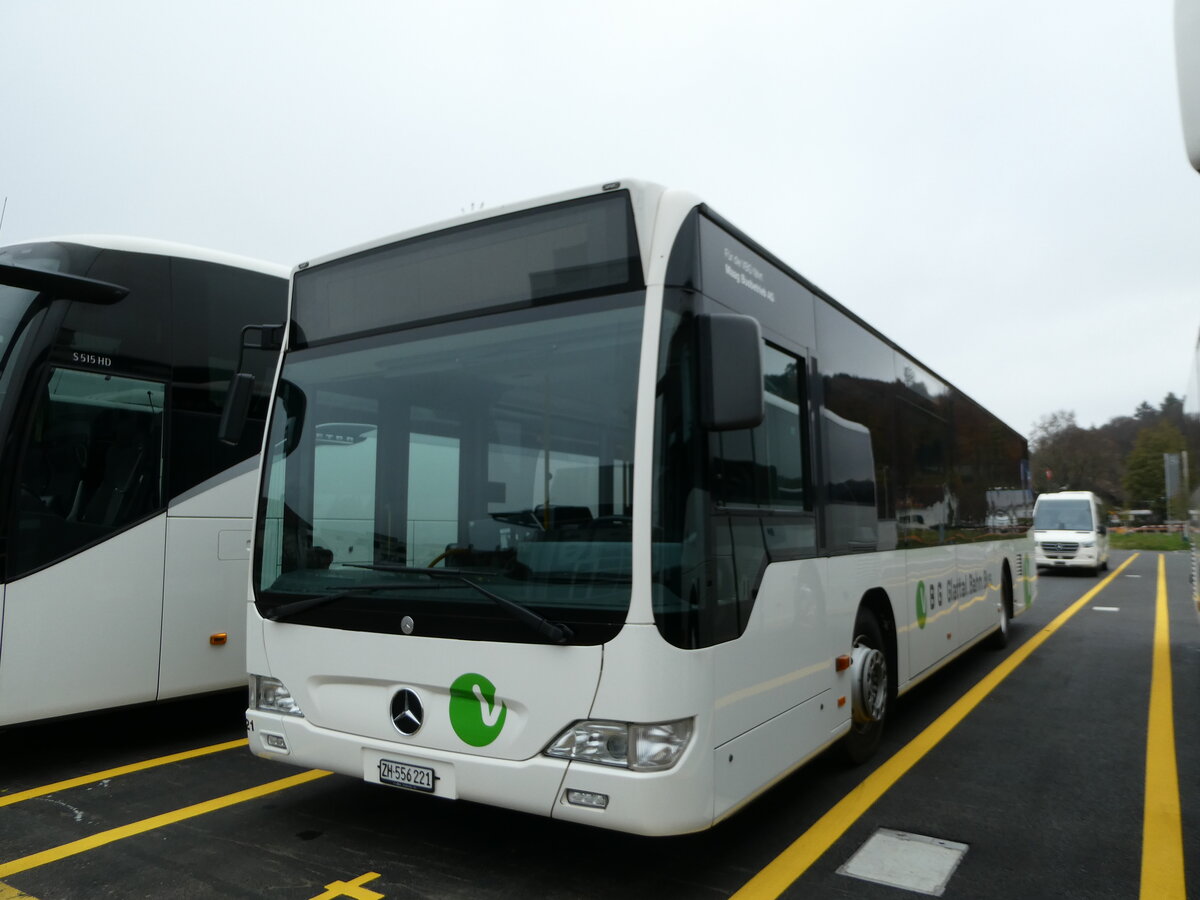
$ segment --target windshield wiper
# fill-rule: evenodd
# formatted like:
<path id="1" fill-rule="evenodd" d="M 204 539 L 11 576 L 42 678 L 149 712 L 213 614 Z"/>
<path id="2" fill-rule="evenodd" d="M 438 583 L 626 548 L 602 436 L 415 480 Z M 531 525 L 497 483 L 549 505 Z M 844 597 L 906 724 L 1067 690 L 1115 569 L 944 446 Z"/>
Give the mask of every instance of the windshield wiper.
<path id="1" fill-rule="evenodd" d="M 574 636 L 573 631 L 564 623 L 552 621 L 520 603 L 495 593 L 467 576 L 461 569 L 436 569 L 390 564 L 351 563 L 350 566 L 378 571 L 415 574 L 455 581 L 468 587 L 492 601 L 512 617 L 531 628 L 540 636 L 554 643 L 564 644 Z"/>
<path id="2" fill-rule="evenodd" d="M 276 606 L 263 615 L 266 618 L 273 621 L 280 621 L 306 611 L 343 599 L 359 594 L 388 589 L 398 589 L 402 590 L 407 586 L 391 583 L 370 584 L 358 585 L 334 593 L 318 595 L 284 603 Z"/>
<path id="3" fill-rule="evenodd" d="M 567 572 L 552 572 L 534 573 L 526 576 L 525 580 L 538 583 L 565 584 L 608 585 L 625 585 L 633 583 L 630 575 L 613 572 L 595 572 L 589 573 Z"/>

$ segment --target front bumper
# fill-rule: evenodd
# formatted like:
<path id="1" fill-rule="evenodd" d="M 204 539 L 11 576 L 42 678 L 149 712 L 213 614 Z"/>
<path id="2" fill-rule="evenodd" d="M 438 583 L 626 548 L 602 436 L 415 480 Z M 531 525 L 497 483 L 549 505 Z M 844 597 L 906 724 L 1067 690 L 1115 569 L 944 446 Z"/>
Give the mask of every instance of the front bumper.
<path id="1" fill-rule="evenodd" d="M 644 835 L 686 834 L 712 826 L 711 757 L 699 751 L 695 738 L 678 763 L 669 771 L 649 773 L 538 756 L 523 760 L 507 760 L 411 746 L 397 742 L 380 741 L 317 727 L 306 719 L 248 709 L 246 718 L 249 746 L 254 755 L 307 768 L 325 769 L 387 787 L 379 778 L 380 759 L 435 770 L 433 797 L 462 799 L 570 821 Z M 567 803 L 567 790 L 606 795 L 609 802 L 604 810 Z M 706 779 L 709 790 L 697 789 L 697 779 Z"/>
<path id="2" fill-rule="evenodd" d="M 1053 568 L 1079 568 L 1094 569 L 1100 566 L 1103 561 L 1097 547 L 1080 547 L 1075 550 L 1064 550 L 1046 551 L 1039 545 L 1035 552 L 1035 562 L 1038 567 Z"/>

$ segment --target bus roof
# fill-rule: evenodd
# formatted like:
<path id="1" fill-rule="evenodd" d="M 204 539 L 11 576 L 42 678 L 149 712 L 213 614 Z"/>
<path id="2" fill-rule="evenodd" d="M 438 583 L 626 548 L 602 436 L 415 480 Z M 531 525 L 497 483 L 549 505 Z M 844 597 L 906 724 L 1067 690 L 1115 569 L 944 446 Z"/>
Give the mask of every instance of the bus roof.
<path id="1" fill-rule="evenodd" d="M 192 245 L 154 239 L 120 235 L 92 234 L 80 234 L 22 240 L 6 246 L 17 246 L 52 243 L 73 244 L 101 249 L 174 257 L 234 267 L 283 278 L 288 278 L 290 268 L 284 265 Z"/>

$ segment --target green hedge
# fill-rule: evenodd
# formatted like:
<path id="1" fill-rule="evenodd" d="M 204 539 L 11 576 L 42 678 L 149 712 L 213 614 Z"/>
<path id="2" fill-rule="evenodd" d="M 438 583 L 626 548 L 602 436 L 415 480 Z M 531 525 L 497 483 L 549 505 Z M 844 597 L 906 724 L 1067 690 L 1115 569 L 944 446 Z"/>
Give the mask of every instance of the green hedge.
<path id="1" fill-rule="evenodd" d="M 1188 545 L 1180 533 L 1163 533 L 1145 532 L 1143 533 L 1110 534 L 1110 547 L 1116 549 L 1159 551 L 1187 550 Z"/>

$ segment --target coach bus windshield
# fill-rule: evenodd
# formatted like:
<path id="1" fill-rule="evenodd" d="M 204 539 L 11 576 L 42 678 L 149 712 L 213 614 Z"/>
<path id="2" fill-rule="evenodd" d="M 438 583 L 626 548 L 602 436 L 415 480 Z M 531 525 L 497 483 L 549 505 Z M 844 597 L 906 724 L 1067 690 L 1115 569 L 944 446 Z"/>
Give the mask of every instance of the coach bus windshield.
<path id="1" fill-rule="evenodd" d="M 4 276 L 0 272 L 0 397 L 6 392 L 12 377 L 11 365 L 15 359 L 22 337 L 30 332 L 29 326 L 43 305 L 37 303 L 39 295 L 37 291 L 4 283 Z M 75 272 L 90 262 L 94 253 L 77 253 L 78 259 L 73 259 L 70 251 L 59 244 L 42 243 L 0 247 L 0 265 L 56 272 Z"/>
<path id="2" fill-rule="evenodd" d="M 36 292 L 0 284 L 0 383 L 6 384 L 7 380 L 3 378 L 3 372 L 6 370 L 27 320 L 27 315 L 36 297 Z"/>
<path id="3" fill-rule="evenodd" d="M 513 605 L 566 627 L 559 640 L 595 644 L 613 637 L 624 621 L 630 597 L 633 430 L 644 291 L 631 291 L 483 315 L 292 351 L 285 360 L 265 461 L 255 562 L 258 609 L 266 617 L 332 628 L 483 640 L 540 641 L 539 634 L 511 610 Z"/>

